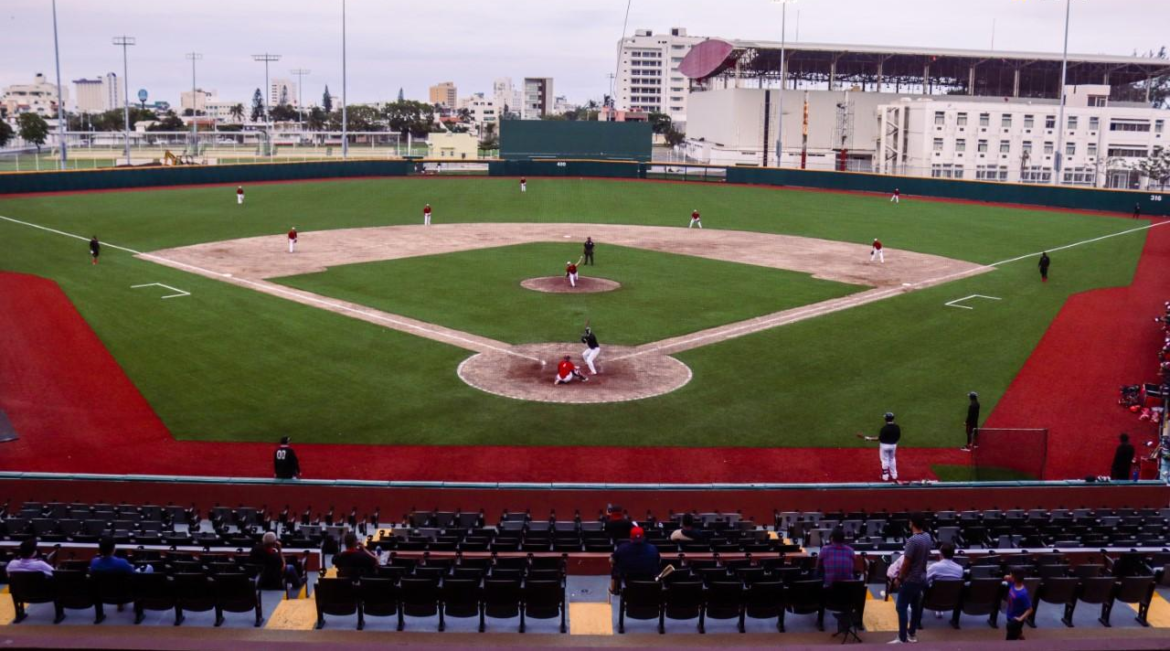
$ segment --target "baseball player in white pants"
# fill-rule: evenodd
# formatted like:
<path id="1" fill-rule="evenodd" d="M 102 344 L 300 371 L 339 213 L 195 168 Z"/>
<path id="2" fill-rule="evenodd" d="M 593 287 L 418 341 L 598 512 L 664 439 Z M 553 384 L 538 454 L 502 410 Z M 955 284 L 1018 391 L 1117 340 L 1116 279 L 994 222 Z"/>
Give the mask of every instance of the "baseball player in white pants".
<path id="1" fill-rule="evenodd" d="M 298 238 L 298 235 L 295 227 L 292 227 L 288 234 L 288 247 L 289 253 L 294 253 Z"/>
<path id="2" fill-rule="evenodd" d="M 884 414 L 885 424 L 881 429 L 877 437 L 867 436 L 860 432 L 857 433 L 858 438 L 868 441 L 879 441 L 879 456 L 882 472 L 882 481 L 897 480 L 898 476 L 896 464 L 896 451 L 901 434 L 900 427 L 894 423 L 895 416 L 891 411 Z"/>
<path id="3" fill-rule="evenodd" d="M 879 262 L 884 264 L 884 257 L 883 246 L 879 239 L 874 239 L 872 245 L 870 261 L 872 263 L 876 258 Z"/>
<path id="4" fill-rule="evenodd" d="M 589 326 L 586 326 L 585 331 L 581 338 L 581 342 L 586 344 L 587 348 L 583 351 L 582 356 L 592 375 L 597 375 L 598 373 L 594 363 L 601 351 L 598 341 L 596 337 Z"/>

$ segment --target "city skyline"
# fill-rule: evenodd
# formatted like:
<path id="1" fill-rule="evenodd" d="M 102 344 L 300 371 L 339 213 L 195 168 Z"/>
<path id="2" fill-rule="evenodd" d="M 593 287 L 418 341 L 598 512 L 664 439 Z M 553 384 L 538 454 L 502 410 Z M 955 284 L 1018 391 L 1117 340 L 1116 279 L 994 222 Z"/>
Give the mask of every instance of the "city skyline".
<path id="1" fill-rule="evenodd" d="M 394 100 L 402 87 L 408 99 L 426 100 L 430 85 L 453 80 L 463 98 L 475 92 L 490 93 L 495 78 L 553 77 L 557 93 L 577 103 L 600 98 L 608 91 L 627 3 L 620 0 L 602 0 L 586 6 L 561 1 L 515 0 L 504 6 L 460 0 L 447 3 L 441 20 L 421 6 L 394 7 L 366 0 L 348 1 L 348 100 L 352 104 Z M 217 90 L 220 98 L 248 103 L 255 89 L 263 86 L 264 68 L 250 59 L 255 52 L 266 51 L 283 55 L 270 76 L 286 78 L 293 67 L 313 70 L 305 79 L 304 102 L 318 103 L 327 84 L 332 94 L 341 96 L 341 2 L 287 1 L 275 12 L 269 7 L 209 0 L 197 11 L 135 0 L 97 4 L 78 0 L 58 0 L 62 83 L 121 70 L 121 51 L 110 43 L 113 36 L 124 33 L 138 38 L 129 58 L 131 97 L 144 87 L 152 100 L 165 100 L 177 106 L 180 92 L 190 89 L 190 63 L 183 54 L 194 50 L 204 54 L 198 66 L 198 86 Z M 807 42 L 908 45 L 989 49 L 994 21 L 996 50 L 1060 51 L 1064 3 L 1054 0 L 900 0 L 878 4 L 868 0 L 805 0 L 789 8 L 788 41 L 795 42 L 799 10 L 799 40 Z M 766 0 L 734 0 L 716 5 L 698 0 L 633 0 L 625 34 L 646 28 L 658 33 L 682 26 L 692 35 L 765 40 L 780 40 L 779 6 Z M 1161 26 L 1170 23 L 1170 4 L 1160 0 L 1118 0 L 1108 3 L 1074 0 L 1069 48 L 1072 53 L 1125 55 L 1159 48 L 1167 39 Z M 6 37 L 0 45 L 0 86 L 28 82 L 38 71 L 53 79 L 51 4 L 42 0 L 10 0 L 0 19 Z"/>

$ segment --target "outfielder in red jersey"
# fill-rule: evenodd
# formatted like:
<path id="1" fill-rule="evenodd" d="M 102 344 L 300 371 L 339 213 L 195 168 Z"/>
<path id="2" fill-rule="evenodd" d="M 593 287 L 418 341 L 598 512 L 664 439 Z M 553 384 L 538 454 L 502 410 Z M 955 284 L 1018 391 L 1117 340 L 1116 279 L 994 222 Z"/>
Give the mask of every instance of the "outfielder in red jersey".
<path id="1" fill-rule="evenodd" d="M 575 288 L 578 277 L 578 273 L 577 264 L 572 263 L 571 261 L 567 261 L 565 271 L 566 278 L 569 282 L 571 287 Z"/>
<path id="2" fill-rule="evenodd" d="M 583 382 L 587 382 L 588 378 L 578 371 L 572 362 L 570 356 L 566 355 L 558 364 L 557 369 L 557 374 L 554 380 L 554 386 L 561 384 L 566 384 L 570 382 L 575 378 Z"/>
<path id="3" fill-rule="evenodd" d="M 292 227 L 288 233 L 288 247 L 289 253 L 295 253 L 295 247 L 297 243 L 298 235 L 295 227 Z"/>
<path id="4" fill-rule="evenodd" d="M 242 186 L 238 186 L 236 193 L 237 199 L 237 204 L 241 206 L 244 202 L 245 194 L 244 190 Z"/>
<path id="5" fill-rule="evenodd" d="M 526 192 L 526 178 L 522 177 L 520 180 L 520 190 L 522 193 Z"/>
<path id="6" fill-rule="evenodd" d="M 871 263 L 875 258 L 879 260 L 879 262 L 884 263 L 883 246 L 879 239 L 874 239 L 872 245 L 870 260 Z"/>
<path id="7" fill-rule="evenodd" d="M 890 202 L 896 203 L 900 203 L 900 189 L 896 187 L 891 196 Z"/>
<path id="8" fill-rule="evenodd" d="M 431 225 L 431 216 L 432 210 L 430 205 L 426 204 L 423 211 L 424 221 L 424 226 L 428 226 Z"/>
<path id="9" fill-rule="evenodd" d="M 690 222 L 688 228 L 693 227 L 697 225 L 701 229 L 703 228 L 701 223 L 699 210 L 695 209 L 692 213 Z"/>

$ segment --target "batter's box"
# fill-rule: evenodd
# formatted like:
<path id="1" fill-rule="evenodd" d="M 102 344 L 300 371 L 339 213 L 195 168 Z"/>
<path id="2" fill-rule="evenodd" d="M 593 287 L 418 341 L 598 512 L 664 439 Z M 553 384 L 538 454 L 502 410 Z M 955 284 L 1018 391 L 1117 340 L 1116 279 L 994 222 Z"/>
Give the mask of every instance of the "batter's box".
<path id="1" fill-rule="evenodd" d="M 971 310 L 975 307 L 959 304 L 972 299 L 980 299 L 996 301 L 1002 300 L 1002 298 L 976 294 L 974 294 L 945 303 L 945 306 L 950 307 Z"/>

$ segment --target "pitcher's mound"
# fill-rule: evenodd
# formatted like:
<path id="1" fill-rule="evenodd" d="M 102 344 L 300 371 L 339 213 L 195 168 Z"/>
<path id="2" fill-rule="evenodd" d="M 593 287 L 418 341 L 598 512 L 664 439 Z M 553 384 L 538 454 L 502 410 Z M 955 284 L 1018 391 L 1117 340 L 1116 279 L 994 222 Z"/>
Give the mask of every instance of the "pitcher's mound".
<path id="1" fill-rule="evenodd" d="M 662 395 L 687 385 L 692 376 L 689 367 L 673 357 L 653 352 L 638 353 L 636 347 L 602 346 L 602 352 L 595 364 L 601 373 L 591 376 L 581 357 L 583 346 L 578 343 L 560 344 L 531 344 L 512 347 L 510 353 L 500 352 L 479 353 L 465 360 L 458 368 L 459 377 L 473 387 L 492 394 L 522 400 L 559 403 L 601 403 L 630 401 Z M 567 384 L 553 385 L 557 364 L 567 353 L 589 380 L 584 383 L 576 379 Z"/>
<path id="2" fill-rule="evenodd" d="M 522 287 L 536 291 L 550 293 L 596 293 L 613 291 L 621 287 L 620 283 L 609 279 L 590 277 L 579 277 L 576 287 L 571 287 L 566 279 L 562 276 L 527 278 L 520 283 Z"/>

